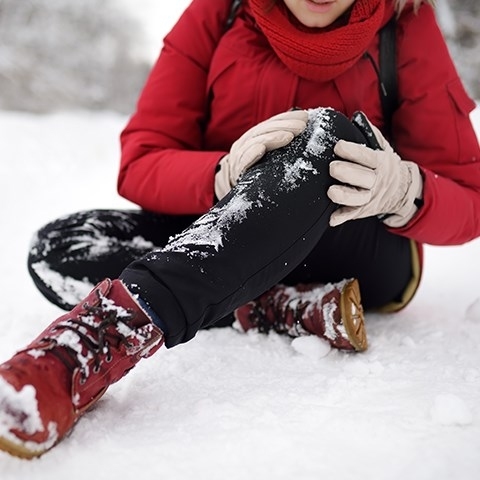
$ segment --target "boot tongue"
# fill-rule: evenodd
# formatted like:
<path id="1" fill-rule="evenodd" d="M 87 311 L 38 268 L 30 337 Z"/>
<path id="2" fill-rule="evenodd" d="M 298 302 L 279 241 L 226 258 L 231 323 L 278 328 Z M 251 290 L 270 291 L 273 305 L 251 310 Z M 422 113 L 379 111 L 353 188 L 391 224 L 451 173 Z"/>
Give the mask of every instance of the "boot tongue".
<path id="1" fill-rule="evenodd" d="M 116 312 L 118 319 L 127 321 L 128 324 L 131 329 L 137 329 L 153 322 L 145 310 L 146 306 L 143 302 L 137 301 L 134 294 L 128 290 L 124 284 L 119 281 L 112 283 L 109 296 L 115 298 L 115 302 L 105 297 L 102 298 L 102 306 L 108 311 Z"/>

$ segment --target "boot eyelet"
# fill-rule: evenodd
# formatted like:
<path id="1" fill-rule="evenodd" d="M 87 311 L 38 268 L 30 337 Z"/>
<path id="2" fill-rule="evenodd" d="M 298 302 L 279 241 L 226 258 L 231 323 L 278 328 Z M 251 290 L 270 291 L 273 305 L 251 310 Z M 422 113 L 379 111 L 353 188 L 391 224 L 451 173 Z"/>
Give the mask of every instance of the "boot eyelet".
<path id="1" fill-rule="evenodd" d="M 100 367 L 99 365 L 95 365 L 93 368 L 93 372 L 94 374 L 98 374 L 100 371 Z"/>
<path id="2" fill-rule="evenodd" d="M 108 354 L 105 360 L 107 362 L 105 363 L 109 363 L 113 360 L 113 356 L 109 354 Z"/>
<path id="3" fill-rule="evenodd" d="M 79 384 L 80 383 L 82 385 L 84 385 L 85 384 L 87 379 L 86 378 L 86 377 L 82 375 L 80 378 Z"/>

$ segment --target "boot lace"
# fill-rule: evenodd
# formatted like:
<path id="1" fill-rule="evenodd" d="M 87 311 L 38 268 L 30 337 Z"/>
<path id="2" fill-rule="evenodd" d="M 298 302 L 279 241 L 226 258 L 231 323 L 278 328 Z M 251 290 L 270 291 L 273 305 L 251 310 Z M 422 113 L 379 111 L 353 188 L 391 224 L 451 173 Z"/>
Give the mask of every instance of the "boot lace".
<path id="1" fill-rule="evenodd" d="M 108 364 L 114 359 L 111 350 L 112 344 L 117 348 L 124 344 L 128 349 L 134 346 L 126 337 L 132 330 L 130 322 L 134 319 L 135 313 L 129 309 L 109 308 L 101 302 L 104 298 L 97 290 L 96 294 L 99 300 L 99 304 L 91 305 L 87 303 L 82 305 L 84 312 L 77 317 L 65 320 L 52 328 L 52 332 L 59 333 L 70 331 L 79 338 L 65 342 L 58 342 L 59 335 L 46 336 L 41 341 L 64 347 L 60 349 L 54 348 L 50 350 L 69 369 L 79 368 L 81 374 L 80 383 L 84 385 L 89 375 L 89 368 L 86 363 L 93 357 L 93 373 L 99 373 L 103 357 Z M 117 327 L 120 323 L 126 327 L 124 333 Z"/>
<path id="2" fill-rule="evenodd" d="M 284 315 L 285 315 L 285 320 L 290 312 L 291 313 L 293 322 L 291 326 L 285 325 L 287 333 L 292 337 L 297 337 L 301 336 L 308 335 L 308 333 L 303 326 L 302 320 L 309 305 L 309 302 L 305 301 L 300 301 L 293 307 L 287 302 Z"/>
<path id="3" fill-rule="evenodd" d="M 251 320 L 260 333 L 267 333 L 272 330 L 280 334 L 287 334 L 294 337 L 305 335 L 306 332 L 302 324 L 302 318 L 309 304 L 307 301 L 292 301 L 287 295 L 277 292 L 267 295 L 263 302 L 259 300 L 254 303 L 251 314 Z"/>

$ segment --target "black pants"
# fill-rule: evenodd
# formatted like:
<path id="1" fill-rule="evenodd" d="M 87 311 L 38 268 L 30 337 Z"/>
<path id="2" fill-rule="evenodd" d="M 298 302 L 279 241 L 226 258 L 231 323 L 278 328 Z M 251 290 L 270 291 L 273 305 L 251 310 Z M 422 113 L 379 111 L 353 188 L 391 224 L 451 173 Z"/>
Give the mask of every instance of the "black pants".
<path id="1" fill-rule="evenodd" d="M 29 256 L 29 269 L 37 286 L 47 298 L 63 308 L 71 308 L 78 299 L 71 295 L 80 281 L 92 285 L 106 277 L 119 277 L 146 301 L 159 317 L 166 330 L 166 345 L 170 346 L 190 340 L 200 328 L 220 323 L 237 307 L 261 294 L 276 283 L 333 282 L 354 276 L 359 280 L 365 309 L 376 308 L 399 298 L 412 276 L 410 240 L 388 232 L 381 221 L 375 218 L 352 221 L 335 228 L 328 227 L 329 217 L 336 207 L 325 194 L 332 180 L 328 173 L 329 162 L 334 158 L 333 147 L 339 138 L 363 143 L 364 137 L 345 117 L 330 110 L 320 110 L 316 117 L 310 120 L 306 131 L 286 147 L 267 154 L 261 162 L 249 170 L 230 193 L 202 217 L 156 215 L 145 211 L 124 211 L 98 210 L 78 213 L 52 222 L 38 232 Z"/>

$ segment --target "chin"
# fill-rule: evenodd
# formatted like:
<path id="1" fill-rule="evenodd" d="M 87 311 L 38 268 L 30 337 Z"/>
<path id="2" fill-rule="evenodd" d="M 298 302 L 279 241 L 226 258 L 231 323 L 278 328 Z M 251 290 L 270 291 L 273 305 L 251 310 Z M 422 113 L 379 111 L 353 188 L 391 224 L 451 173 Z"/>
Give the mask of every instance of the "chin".
<path id="1" fill-rule="evenodd" d="M 324 28 L 330 25 L 332 22 L 324 20 L 323 21 L 319 19 L 314 19 L 310 18 L 306 18 L 299 21 L 306 27 L 309 28 Z"/>

